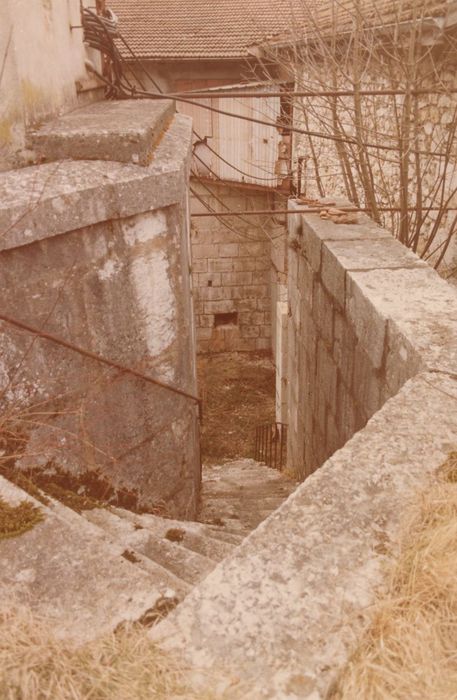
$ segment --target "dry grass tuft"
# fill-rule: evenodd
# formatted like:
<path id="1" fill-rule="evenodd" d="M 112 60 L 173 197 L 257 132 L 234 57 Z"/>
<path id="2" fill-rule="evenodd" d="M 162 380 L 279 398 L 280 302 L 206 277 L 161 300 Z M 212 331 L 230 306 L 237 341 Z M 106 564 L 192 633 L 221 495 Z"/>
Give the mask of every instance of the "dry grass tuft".
<path id="1" fill-rule="evenodd" d="M 23 607 L 16 607 L 10 610 L 0 610 L 0 697 L 5 700 L 166 700 L 182 698 L 186 700 L 216 700 L 212 692 L 195 692 L 186 685 L 182 670 L 174 660 L 156 647 L 148 638 L 143 628 L 129 626 L 82 647 L 73 647 L 54 636 L 48 624 Z"/>
<path id="2" fill-rule="evenodd" d="M 457 693 L 457 453 L 452 453 L 439 472 L 439 482 L 422 495 L 405 523 L 398 556 L 392 570 L 386 595 L 376 604 L 370 625 L 353 657 L 343 670 L 330 697 L 346 700 L 456 700 Z"/>

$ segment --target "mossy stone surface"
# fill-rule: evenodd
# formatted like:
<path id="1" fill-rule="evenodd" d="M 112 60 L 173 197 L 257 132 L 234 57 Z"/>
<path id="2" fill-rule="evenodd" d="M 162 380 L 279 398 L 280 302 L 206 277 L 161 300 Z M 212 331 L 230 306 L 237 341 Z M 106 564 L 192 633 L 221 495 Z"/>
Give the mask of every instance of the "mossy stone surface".
<path id="1" fill-rule="evenodd" d="M 18 536 L 32 529 L 35 525 L 43 520 L 44 516 L 43 512 L 32 503 L 25 500 L 15 506 L 8 504 L 4 499 L 0 498 L 0 540 Z"/>

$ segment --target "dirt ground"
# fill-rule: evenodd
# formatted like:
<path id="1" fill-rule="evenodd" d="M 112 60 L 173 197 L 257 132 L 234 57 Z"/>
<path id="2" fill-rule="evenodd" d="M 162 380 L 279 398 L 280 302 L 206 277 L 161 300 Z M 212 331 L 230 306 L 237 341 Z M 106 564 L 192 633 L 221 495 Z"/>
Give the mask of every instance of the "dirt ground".
<path id="1" fill-rule="evenodd" d="M 202 443 L 202 460 L 204 464 L 217 464 L 229 459 L 244 457 L 254 458 L 255 427 L 261 423 L 275 421 L 275 369 L 271 358 L 259 355 L 235 353 L 223 353 L 210 356 L 201 356 L 198 360 L 199 387 L 203 402 Z"/>

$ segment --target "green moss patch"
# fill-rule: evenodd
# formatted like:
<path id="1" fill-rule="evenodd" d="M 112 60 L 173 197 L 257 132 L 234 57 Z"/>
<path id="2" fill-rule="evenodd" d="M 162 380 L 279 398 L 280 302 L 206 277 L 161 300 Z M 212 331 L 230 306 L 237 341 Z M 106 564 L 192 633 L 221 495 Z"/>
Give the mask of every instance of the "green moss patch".
<path id="1" fill-rule="evenodd" d="M 76 475 L 66 472 L 54 462 L 50 462 L 43 467 L 36 467 L 25 471 L 0 460 L 0 474 L 46 505 L 50 503 L 47 495 L 53 498 L 79 513 L 85 510 L 110 506 L 117 506 L 138 513 L 151 513 L 165 515 L 162 508 L 145 508 L 139 505 L 139 495 L 136 491 L 123 488 L 116 488 L 97 470 L 83 472 Z"/>
<path id="2" fill-rule="evenodd" d="M 0 463 L 0 474 L 33 497 L 44 505 L 48 505 L 50 501 L 34 483 L 31 479 L 26 476 L 23 472 L 7 465 Z"/>
<path id="3" fill-rule="evenodd" d="M 121 507 L 139 514 L 148 513 L 166 516 L 166 510 L 162 504 L 145 507 L 140 504 L 140 495 L 137 490 L 113 486 L 100 470 L 94 469 L 83 471 L 78 474 L 72 474 L 66 471 L 53 460 L 48 461 L 45 465 L 24 469 L 16 467 L 17 457 L 26 453 L 27 435 L 14 427 L 0 430 L 0 446 L 5 454 L 0 457 L 0 475 L 12 482 L 45 505 L 50 503 L 49 497 L 53 498 L 79 513 L 86 510 L 111 506 Z"/>
<path id="4" fill-rule="evenodd" d="M 35 525 L 43 520 L 44 516 L 41 510 L 32 503 L 27 501 L 23 501 L 16 506 L 9 505 L 4 499 L 0 498 L 0 540 L 18 536 L 32 529 Z"/>

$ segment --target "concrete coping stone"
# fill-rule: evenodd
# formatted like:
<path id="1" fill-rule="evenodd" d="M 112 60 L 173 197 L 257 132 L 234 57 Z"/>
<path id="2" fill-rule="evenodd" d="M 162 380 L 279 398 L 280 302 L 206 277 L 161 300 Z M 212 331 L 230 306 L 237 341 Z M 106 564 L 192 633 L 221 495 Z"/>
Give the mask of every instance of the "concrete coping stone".
<path id="1" fill-rule="evenodd" d="M 0 173 L 0 250 L 13 248 L 108 220 L 126 217 L 175 204 L 182 199 L 189 167 L 192 123 L 189 117 L 176 114 L 155 150 L 151 163 L 147 167 L 110 161 L 65 160 Z"/>
<path id="2" fill-rule="evenodd" d="M 397 240 L 391 237 L 382 237 L 374 239 L 336 240 L 327 240 L 324 249 L 334 256 L 345 270 L 355 271 L 359 270 L 413 268 L 421 268 L 430 269 L 428 265 L 413 252 Z"/>
<path id="3" fill-rule="evenodd" d="M 315 214 L 302 214 L 301 219 L 304 238 L 304 254 L 309 257 L 314 271 L 321 276 L 325 287 L 340 305 L 346 309 L 348 318 L 352 321 L 356 335 L 377 369 L 382 365 L 387 332 L 392 343 L 407 344 L 420 362 L 422 369 L 453 373 L 457 371 L 457 290 L 444 280 L 416 254 L 375 224 L 366 215 L 360 215 L 360 222 L 354 225 L 336 224 Z M 298 236 L 296 222 L 290 229 L 291 235 Z M 298 201 L 292 201 L 291 208 L 304 207 Z"/>
<path id="4" fill-rule="evenodd" d="M 412 379 L 372 417 L 364 429 L 357 433 L 319 469 L 297 488 L 287 501 L 254 531 L 231 556 L 222 562 L 151 635 L 169 649 L 179 650 L 196 669 L 220 668 L 230 688 L 246 683 L 253 692 L 243 691 L 242 698 L 298 699 L 317 700 L 325 698 L 339 667 L 347 661 L 367 620 L 367 612 L 383 582 L 387 551 L 395 546 L 400 521 L 418 489 L 426 487 L 457 442 L 457 424 L 455 420 L 457 381 L 451 377 L 423 372 Z"/>
<path id="5" fill-rule="evenodd" d="M 171 120 L 175 111 L 175 103 L 170 100 L 153 101 L 149 100 L 120 100 L 116 101 L 102 101 L 77 109 L 46 124 L 30 135 L 30 146 L 48 160 L 53 161 L 64 159 L 83 160 L 108 160 L 146 166 L 151 162 L 154 148 Z"/>
<path id="6" fill-rule="evenodd" d="M 336 224 L 330 220 L 320 218 L 319 214 L 313 213 L 308 214 L 302 213 L 301 220 L 303 232 L 306 236 L 309 228 L 313 236 L 317 236 L 321 241 L 331 241 L 329 240 L 341 241 L 392 238 L 392 234 L 372 221 L 366 214 L 362 213 L 358 215 L 358 223 L 354 224 Z M 289 200 L 289 208 L 294 209 L 306 209 L 308 206 L 296 200 Z M 350 202 L 346 201 L 337 202 L 338 207 L 353 206 Z M 322 201 L 322 208 L 326 207 L 325 201 Z M 309 208 L 316 209 L 315 205 Z"/>
<path id="7" fill-rule="evenodd" d="M 405 339 L 419 358 L 424 369 L 453 373 L 457 373 L 457 290 L 439 276 L 433 269 L 426 265 L 419 268 L 381 269 L 366 271 L 347 271 L 347 300 L 349 316 L 355 320 L 371 316 L 387 324 L 391 338 Z"/>

